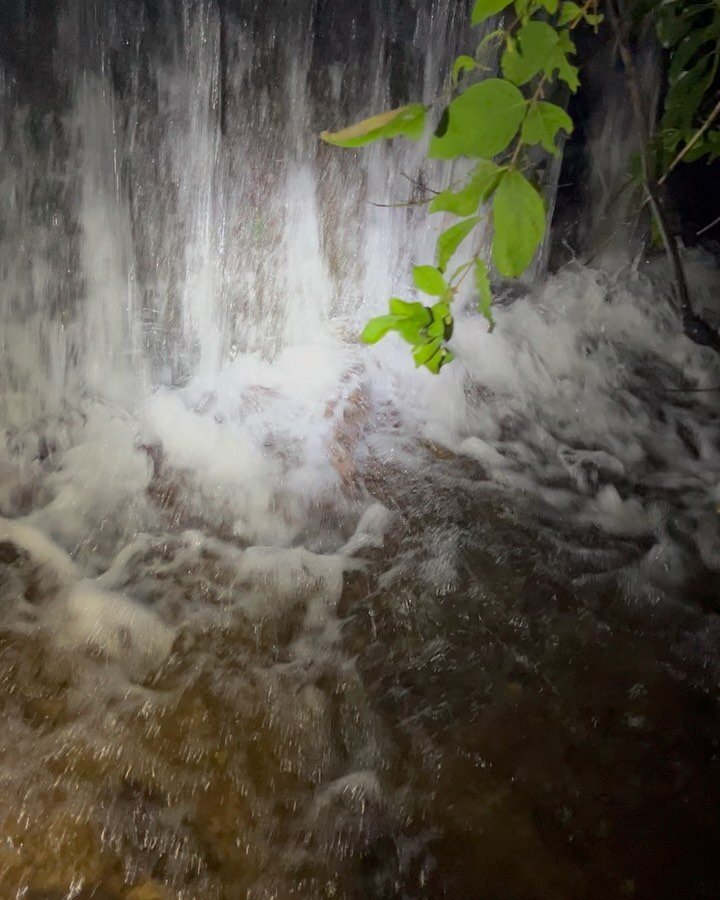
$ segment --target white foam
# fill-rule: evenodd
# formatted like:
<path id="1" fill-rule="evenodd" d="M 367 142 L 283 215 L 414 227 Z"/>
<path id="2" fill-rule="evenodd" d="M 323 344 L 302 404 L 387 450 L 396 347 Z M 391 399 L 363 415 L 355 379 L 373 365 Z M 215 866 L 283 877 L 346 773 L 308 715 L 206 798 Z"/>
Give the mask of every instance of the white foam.
<path id="1" fill-rule="evenodd" d="M 175 631 L 164 624 L 153 612 L 121 593 L 105 591 L 94 580 L 82 579 L 64 595 L 49 605 L 42 623 L 50 633 L 52 642 L 57 648 L 67 651 L 92 650 L 100 654 L 102 658 L 118 664 L 126 674 L 136 678 L 143 678 L 160 666 L 169 655 L 176 635 Z"/>
<path id="2" fill-rule="evenodd" d="M 45 567 L 63 583 L 69 583 L 75 581 L 79 576 L 79 570 L 69 555 L 59 546 L 47 537 L 43 532 L 22 520 L 0 519 L 0 540 L 10 542 L 27 552 L 31 559 L 40 566 Z"/>
<path id="3" fill-rule="evenodd" d="M 507 464 L 503 456 L 489 443 L 478 437 L 473 437 L 466 438 L 460 442 L 457 449 L 460 454 L 473 458 L 494 468 L 502 467 Z"/>
<path id="4" fill-rule="evenodd" d="M 340 553 L 346 556 L 352 556 L 360 553 L 364 550 L 374 548 L 381 548 L 384 543 L 385 536 L 392 524 L 394 517 L 393 513 L 380 503 L 375 503 L 368 507 L 364 512 L 351 539 L 345 544 Z"/>
<path id="5" fill-rule="evenodd" d="M 611 534 L 632 537 L 638 537 L 652 532 L 653 528 L 652 520 L 645 511 L 641 503 L 635 498 L 622 499 L 614 485 L 606 485 L 597 494 L 595 498 L 588 502 L 580 517 L 581 521 L 589 521 Z"/>

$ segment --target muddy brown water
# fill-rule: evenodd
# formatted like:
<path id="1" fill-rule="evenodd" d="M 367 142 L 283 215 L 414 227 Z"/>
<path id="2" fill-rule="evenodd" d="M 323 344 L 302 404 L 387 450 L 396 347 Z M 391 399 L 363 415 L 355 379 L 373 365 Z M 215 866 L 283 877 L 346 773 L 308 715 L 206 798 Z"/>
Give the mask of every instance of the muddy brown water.
<path id="1" fill-rule="evenodd" d="M 511 502 L 469 475 L 466 463 L 429 455 L 424 472 L 388 472 L 365 485 L 396 514 L 382 549 L 365 550 L 366 569 L 345 573 L 341 596 L 323 625 L 308 616 L 318 577 L 297 579 L 297 590 L 276 603 L 273 578 L 251 587 L 265 598 L 259 615 L 234 606 L 236 594 L 248 591 L 221 553 L 205 547 L 189 565 L 178 534 L 158 535 L 127 573 L 127 590 L 164 610 L 213 609 L 219 617 L 187 616 L 159 670 L 126 680 L 96 651 L 58 651 L 45 631 L 5 624 L 0 635 L 2 818 L 0 895 L 42 898 L 489 898 L 711 898 L 720 895 L 716 577 L 695 562 L 692 579 L 672 584 L 637 582 L 628 575 L 648 551 L 648 541 L 616 539 L 546 519 L 521 498 Z M 0 557 L 4 603 L 48 604 L 54 587 L 26 554 L 5 542 Z"/>

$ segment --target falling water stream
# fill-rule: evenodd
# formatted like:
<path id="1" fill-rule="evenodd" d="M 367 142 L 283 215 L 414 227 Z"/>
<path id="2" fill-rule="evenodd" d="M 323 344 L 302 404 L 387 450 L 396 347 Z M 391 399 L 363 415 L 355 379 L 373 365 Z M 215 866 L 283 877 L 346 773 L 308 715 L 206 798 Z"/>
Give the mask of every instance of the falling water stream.
<path id="1" fill-rule="evenodd" d="M 456 327 L 456 362 L 437 377 L 417 370 L 394 337 L 371 349 L 357 344 L 358 326 L 394 293 L 409 296 L 409 263 L 431 259 L 437 228 L 420 208 L 382 206 L 449 183 L 451 172 L 423 162 L 424 146 L 405 142 L 346 153 L 319 144 L 317 131 L 398 103 L 437 97 L 451 56 L 467 42 L 465 5 L 448 0 L 331 3 L 320 0 L 57 0 L 5 6 L 0 55 L 0 690 L 0 898 L 438 898 L 558 900 L 577 898 L 714 898 L 720 895 L 720 805 L 717 704 L 720 675 L 720 449 L 717 410 L 718 361 L 683 336 L 661 263 L 643 264 L 612 247 L 588 269 L 576 264 L 498 300 L 495 331 L 469 310 Z M 607 209 L 608 148 L 628 139 L 620 110 L 595 128 L 597 206 Z M 712 319 L 720 280 L 708 259 L 687 255 L 694 298 Z"/>

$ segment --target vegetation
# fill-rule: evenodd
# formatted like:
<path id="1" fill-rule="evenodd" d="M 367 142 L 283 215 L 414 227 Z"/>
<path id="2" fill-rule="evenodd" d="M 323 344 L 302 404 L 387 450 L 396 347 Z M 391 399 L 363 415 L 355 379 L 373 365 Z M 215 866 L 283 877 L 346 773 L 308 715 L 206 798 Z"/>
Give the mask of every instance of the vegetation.
<path id="1" fill-rule="evenodd" d="M 534 163 L 543 152 L 558 155 L 563 137 L 572 133 L 573 123 L 564 107 L 548 100 L 562 83 L 573 93 L 581 86 L 573 33 L 580 25 L 598 31 L 607 11 L 626 74 L 643 146 L 636 178 L 650 207 L 656 229 L 672 259 L 686 320 L 691 315 L 678 252 L 666 225 L 661 187 L 669 173 L 680 161 L 720 156 L 720 131 L 712 127 L 720 111 L 720 102 L 715 103 L 720 52 L 720 0 L 640 0 L 629 13 L 618 5 L 622 0 L 608 0 L 602 13 L 596 0 L 588 0 L 583 5 L 567 0 L 476 0 L 472 10 L 472 26 L 481 25 L 501 13 L 501 24 L 481 38 L 473 56 L 462 55 L 453 63 L 450 92 L 435 102 L 447 104 L 428 146 L 429 158 L 443 160 L 470 159 L 476 163 L 465 178 L 430 201 L 428 212 L 454 216 L 457 220 L 439 235 L 434 263 L 412 267 L 415 289 L 433 300 L 423 303 L 391 298 L 387 314 L 370 320 L 362 333 L 362 340 L 372 344 L 393 330 L 411 345 L 415 363 L 435 373 L 454 358 L 447 344 L 453 329 L 452 303 L 469 272 L 473 275 L 480 312 L 494 328 L 489 265 L 476 251 L 471 260 L 455 267 L 451 264 L 461 244 L 476 235 L 481 222 L 492 232 L 491 263 L 498 275 L 515 278 L 527 271 L 545 235 L 547 220 L 545 201 L 537 183 Z M 658 129 L 649 128 L 633 65 L 631 36 L 651 18 L 663 45 L 669 50 L 668 88 Z M 371 117 L 338 132 L 322 132 L 322 140 L 343 147 L 360 147 L 375 140 L 401 137 L 418 140 L 424 136 L 430 106 L 412 104 Z M 500 73 L 478 80 L 478 75 L 487 74 L 498 54 Z"/>
<path id="2" fill-rule="evenodd" d="M 709 2 L 681 2 L 677 1 L 659 5 L 657 16 L 657 32 L 662 45 L 672 54 L 668 69 L 668 87 L 656 142 L 655 174 L 661 181 L 682 159 L 689 162 L 705 156 L 712 160 L 720 156 L 720 129 L 712 127 L 720 114 L 717 79 L 720 62 L 720 0 Z"/>

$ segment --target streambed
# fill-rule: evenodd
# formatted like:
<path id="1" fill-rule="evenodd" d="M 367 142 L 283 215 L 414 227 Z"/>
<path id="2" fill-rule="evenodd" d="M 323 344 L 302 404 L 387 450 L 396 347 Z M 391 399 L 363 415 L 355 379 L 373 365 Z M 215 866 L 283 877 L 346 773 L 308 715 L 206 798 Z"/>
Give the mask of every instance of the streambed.
<path id="1" fill-rule="evenodd" d="M 641 286 L 622 296 L 588 367 L 587 335 L 608 312 L 596 274 L 552 281 L 543 294 L 500 310 L 496 343 L 512 368 L 541 364 L 549 378 L 510 403 L 466 369 L 441 385 L 463 422 L 454 432 L 429 393 L 424 407 L 399 409 L 388 388 L 402 383 L 385 362 L 338 344 L 313 349 L 317 375 L 303 382 L 297 374 L 307 354 L 295 350 L 273 365 L 242 361 L 229 382 L 157 393 L 133 416 L 91 399 L 67 415 L 15 434 L 4 455 L 1 537 L 2 831 L 0 882 L 6 896 L 199 897 L 714 897 L 718 890 L 717 699 L 719 648 L 715 422 L 712 395 L 667 391 L 695 376 L 701 355 L 648 305 L 643 334 L 676 356 L 661 392 L 648 346 L 635 356 L 622 318 L 643 309 Z M 612 428 L 592 449 L 565 443 L 574 429 L 593 430 L 591 420 L 567 420 L 554 366 L 573 366 L 533 325 L 560 308 L 571 323 L 573 295 L 586 324 L 567 341 L 577 349 L 575 399 L 589 391 Z M 352 468 L 337 469 L 338 424 L 350 421 Z M 512 352 L 516 320 L 532 338 Z M 164 447 L 161 469 L 148 457 L 147 445 Z M 606 365 L 624 352 L 622 375 Z M 545 396 L 544 417 L 529 416 Z"/>

